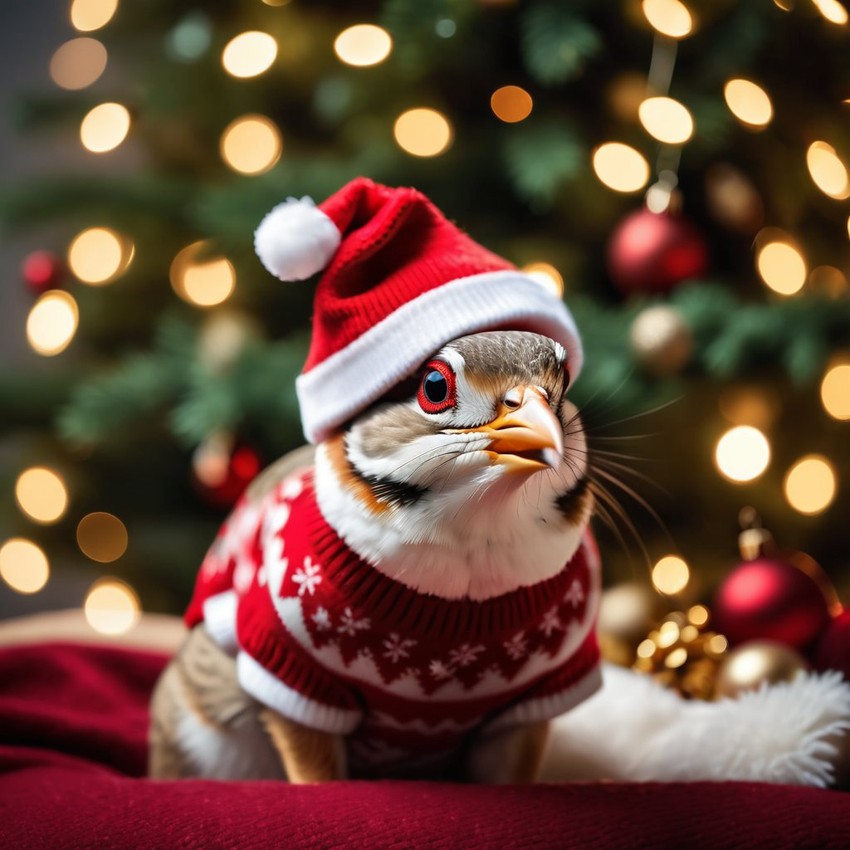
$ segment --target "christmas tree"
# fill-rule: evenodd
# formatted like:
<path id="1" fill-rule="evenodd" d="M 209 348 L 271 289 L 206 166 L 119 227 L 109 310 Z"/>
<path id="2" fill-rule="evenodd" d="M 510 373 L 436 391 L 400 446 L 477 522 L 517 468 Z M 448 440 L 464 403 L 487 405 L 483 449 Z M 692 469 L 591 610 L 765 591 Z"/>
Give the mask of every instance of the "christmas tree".
<path id="1" fill-rule="evenodd" d="M 3 452 L 0 459 L 0 593 L 4 612 L 83 605 L 179 612 L 188 598 L 198 563 L 228 508 L 260 467 L 303 442 L 293 387 L 309 340 L 312 286 L 272 280 L 253 255 L 252 234 L 265 212 L 287 196 L 324 198 L 360 173 L 390 185 L 415 185 L 476 239 L 563 292 L 582 332 L 587 364 L 572 396 L 583 410 L 594 449 L 600 537 L 609 582 L 642 577 L 662 556 L 675 555 L 690 565 L 690 593 L 706 592 L 734 563 L 738 511 L 754 504 L 787 546 L 808 552 L 822 564 L 843 598 L 850 598 L 850 454 L 847 449 L 850 414 L 850 204 L 850 62 L 848 12 L 837 0 L 559 2 L 555 0 L 392 0 L 354 4 L 292 0 L 172 0 L 134 4 L 108 0 L 75 0 L 69 5 L 71 30 L 50 59 L 51 92 L 20 92 L 13 117 L 23 139 L 59 138 L 78 149 L 75 164 L 7 184 L 0 201 L 4 238 L 44 233 L 43 250 L 22 256 L 22 284 L 32 292 L 29 311 L 10 320 L 33 350 L 0 378 Z"/>

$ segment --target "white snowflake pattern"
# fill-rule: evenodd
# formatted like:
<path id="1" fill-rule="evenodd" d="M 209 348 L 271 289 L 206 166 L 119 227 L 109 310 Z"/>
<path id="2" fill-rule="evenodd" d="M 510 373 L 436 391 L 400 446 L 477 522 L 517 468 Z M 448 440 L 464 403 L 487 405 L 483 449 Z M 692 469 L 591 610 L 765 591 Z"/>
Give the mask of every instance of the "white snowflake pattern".
<path id="1" fill-rule="evenodd" d="M 408 638 L 403 639 L 398 633 L 390 633 L 389 638 L 382 641 L 385 648 L 384 657 L 389 658 L 392 663 L 397 663 L 402 659 L 409 657 L 409 649 L 416 645 L 416 641 Z"/>
<path id="2" fill-rule="evenodd" d="M 579 606 L 585 599 L 585 594 L 578 579 L 574 579 L 569 589 L 564 597 L 564 601 L 570 603 L 575 608 Z"/>
<path id="3" fill-rule="evenodd" d="M 473 646 L 466 643 L 460 647 L 452 651 L 449 656 L 450 665 L 454 667 L 465 667 L 475 662 L 480 654 L 486 648 L 481 645 Z"/>
<path id="4" fill-rule="evenodd" d="M 311 619 L 319 631 L 329 631 L 332 627 L 330 616 L 328 610 L 323 607 L 319 607 L 313 615 Z"/>
<path id="5" fill-rule="evenodd" d="M 281 494 L 283 498 L 291 501 L 297 498 L 303 490 L 304 484 L 302 477 L 298 475 L 293 475 L 286 479 L 281 486 Z"/>
<path id="6" fill-rule="evenodd" d="M 321 583 L 322 579 L 319 574 L 320 568 L 319 564 L 314 564 L 309 556 L 304 558 L 303 567 L 297 571 L 293 576 L 293 581 L 299 585 L 298 596 L 303 597 L 307 591 L 312 597 L 315 593 L 316 587 Z"/>
<path id="7" fill-rule="evenodd" d="M 367 630 L 372 626 L 369 618 L 356 619 L 350 607 L 347 606 L 341 617 L 338 633 L 354 637 L 358 631 Z"/>
<path id="8" fill-rule="evenodd" d="M 447 679 L 453 675 L 453 668 L 442 661 L 438 660 L 430 661 L 429 670 L 434 679 L 440 680 Z"/>
<path id="9" fill-rule="evenodd" d="M 527 640 L 525 634 L 521 631 L 508 641 L 504 641 L 503 645 L 509 657 L 514 660 L 518 660 L 526 655 L 528 650 Z"/>
<path id="10" fill-rule="evenodd" d="M 548 637 L 554 632 L 564 628 L 560 619 L 557 606 L 554 606 L 544 613 L 540 627 L 545 636 Z"/>

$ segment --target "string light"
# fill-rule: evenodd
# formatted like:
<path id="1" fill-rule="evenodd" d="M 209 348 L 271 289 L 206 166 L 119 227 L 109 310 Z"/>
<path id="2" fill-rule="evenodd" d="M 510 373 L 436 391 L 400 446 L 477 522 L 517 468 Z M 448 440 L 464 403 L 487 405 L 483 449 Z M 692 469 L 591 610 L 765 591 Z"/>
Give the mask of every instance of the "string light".
<path id="1" fill-rule="evenodd" d="M 807 275 L 807 269 L 805 260 L 801 252 L 787 241 L 767 241 L 757 251 L 756 264 L 758 272 L 765 284 L 774 291 L 785 296 L 793 295 L 801 290 L 805 283 Z"/>
<path id="2" fill-rule="evenodd" d="M 84 230 L 73 239 L 68 250 L 68 263 L 71 270 L 80 281 L 93 285 L 101 285 L 112 281 L 127 269 L 134 255 L 134 244 L 127 238 L 108 228 L 96 227 Z"/>
<path id="3" fill-rule="evenodd" d="M 684 590 L 690 579 L 690 570 L 687 563 L 680 557 L 673 555 L 669 555 L 660 559 L 652 568 L 651 579 L 654 586 L 658 591 L 666 595 L 674 595 Z M 678 635 L 670 642 L 675 644 Z"/>
<path id="4" fill-rule="evenodd" d="M 28 517 L 42 524 L 50 524 L 59 520 L 67 510 L 68 498 L 66 486 L 61 476 L 51 469 L 44 467 L 32 467 L 25 470 L 18 476 L 15 487 L 15 497 L 20 508 Z"/>
<path id="5" fill-rule="evenodd" d="M 128 535 L 124 523 L 114 515 L 104 512 L 94 512 L 88 514 L 81 519 L 76 529 L 76 537 L 79 548 L 88 558 L 101 563 L 106 563 L 114 561 L 121 557 L 126 551 L 128 543 Z"/>
<path id="6" fill-rule="evenodd" d="M 501 120 L 506 123 L 516 123 L 522 121 L 531 114 L 533 107 L 533 101 L 530 94 L 523 88 L 513 85 L 508 85 L 500 88 L 492 93 L 490 103 L 493 113 Z"/>
<path id="7" fill-rule="evenodd" d="M 73 0 L 70 10 L 70 17 L 72 25 L 79 31 L 89 32 L 99 29 L 106 25 L 112 18 L 117 10 L 118 0 Z"/>
<path id="8" fill-rule="evenodd" d="M 846 166 L 839 157 L 834 147 L 823 141 L 815 141 L 808 147 L 806 157 L 807 166 L 811 177 L 816 186 L 825 194 L 834 199 L 843 200 L 850 197 L 850 180 Z"/>
<path id="9" fill-rule="evenodd" d="M 243 116 L 232 121 L 222 134 L 220 144 L 220 153 L 226 164 L 237 172 L 248 175 L 262 174 L 272 168 L 280 158 L 282 151 L 282 138 L 279 130 L 275 123 L 265 116 L 255 114 Z"/>
<path id="10" fill-rule="evenodd" d="M 563 277 L 557 269 L 550 264 L 543 262 L 537 262 L 526 265 L 521 270 L 539 282 L 557 296 L 562 297 L 564 290 L 564 282 Z"/>
<path id="11" fill-rule="evenodd" d="M 88 150 L 94 153 L 103 153 L 113 150 L 123 142 L 129 132 L 130 124 L 130 114 L 126 107 L 118 103 L 109 102 L 98 105 L 89 111 L 83 119 L 80 128 L 80 136 L 83 146 Z"/>
<path id="12" fill-rule="evenodd" d="M 427 108 L 415 108 L 402 113 L 397 119 L 394 126 L 394 136 L 397 143 L 406 152 L 417 157 L 430 157 L 440 155 L 450 146 L 453 136 L 452 128 L 447 118 L 440 112 Z"/>
<path id="13" fill-rule="evenodd" d="M 0 549 L 0 577 L 15 591 L 22 594 L 33 594 L 42 589 L 48 581 L 50 571 L 48 559 L 42 550 L 34 543 L 23 538 L 11 538 Z"/>
<path id="14" fill-rule="evenodd" d="M 647 20 L 656 31 L 671 38 L 681 39 L 687 36 L 693 31 L 693 19 L 687 7 L 678 0 L 642 0 L 642 10 Z"/>
<path id="15" fill-rule="evenodd" d="M 722 475 L 733 482 L 742 483 L 751 481 L 759 477 L 768 467 L 771 456 L 770 446 L 764 434 L 753 426 L 737 426 L 724 433 L 716 445 L 715 454 L 715 463 Z"/>
<path id="16" fill-rule="evenodd" d="M 834 500 L 837 488 L 835 469 L 826 457 L 813 454 L 801 458 L 790 468 L 785 477 L 783 485 L 784 494 L 791 507 L 804 515 L 813 515 L 823 512 Z"/>
<path id="17" fill-rule="evenodd" d="M 812 0 L 813 3 L 825 19 L 830 22 L 839 25 L 846 25 L 848 22 L 848 11 L 836 0 Z"/>
<path id="18" fill-rule="evenodd" d="M 650 171 L 646 159 L 635 149 L 625 144 L 610 141 L 599 146 L 593 151 L 592 164 L 597 177 L 608 188 L 624 193 L 632 193 L 641 190 L 648 182 Z"/>
<path id="19" fill-rule="evenodd" d="M 115 578 L 104 578 L 97 581 L 88 592 L 84 604 L 84 612 L 86 620 L 93 629 L 101 634 L 114 635 L 126 633 L 137 624 L 140 614 L 140 604 L 136 593 L 129 585 Z"/>
<path id="20" fill-rule="evenodd" d="M 822 380 L 820 390 L 821 400 L 825 410 L 832 417 L 839 420 L 850 420 L 850 363 L 840 363 L 833 366 L 827 371 Z"/>
<path id="21" fill-rule="evenodd" d="M 68 293 L 61 290 L 50 290 L 42 295 L 31 309 L 26 324 L 26 331 L 28 342 L 35 352 L 44 356 L 55 356 L 66 349 L 75 335 L 79 320 L 79 311 L 75 299 Z"/>
<path id="22" fill-rule="evenodd" d="M 226 72 L 237 78 L 250 78 L 260 75 L 269 69 L 277 57 L 278 47 L 276 40 L 268 33 L 257 31 L 248 31 L 235 36 L 225 47 L 222 54 L 222 63 Z"/>
<path id="23" fill-rule="evenodd" d="M 222 303 L 229 298 L 235 289 L 236 281 L 235 268 L 225 257 L 205 257 L 211 246 L 205 241 L 198 241 L 181 250 L 175 257 L 170 268 L 170 281 L 175 292 L 184 300 L 196 306 L 209 307 Z"/>
<path id="24" fill-rule="evenodd" d="M 744 79 L 736 78 L 728 81 L 724 87 L 724 98 L 729 109 L 738 120 L 751 128 L 762 129 L 769 124 L 773 116 L 773 109 L 771 100 L 766 91 L 754 82 Z"/>
<path id="25" fill-rule="evenodd" d="M 392 40 L 388 32 L 379 26 L 368 24 L 358 24 L 343 30 L 336 38 L 334 44 L 334 50 L 337 56 L 343 63 L 357 67 L 373 66 L 382 62 L 388 57 L 392 49 Z"/>
<path id="26" fill-rule="evenodd" d="M 667 97 L 651 97 L 645 99 L 639 106 L 638 114 L 641 123 L 649 134 L 657 140 L 667 144 L 682 144 L 693 136 L 694 126 L 693 118 L 686 107 L 674 99 Z"/>
<path id="27" fill-rule="evenodd" d="M 67 41 L 56 50 L 50 60 L 49 71 L 51 78 L 58 86 L 67 90 L 78 90 L 83 89 L 94 83 L 103 73 L 107 64 L 107 51 L 101 42 L 89 37 L 81 37 Z"/>

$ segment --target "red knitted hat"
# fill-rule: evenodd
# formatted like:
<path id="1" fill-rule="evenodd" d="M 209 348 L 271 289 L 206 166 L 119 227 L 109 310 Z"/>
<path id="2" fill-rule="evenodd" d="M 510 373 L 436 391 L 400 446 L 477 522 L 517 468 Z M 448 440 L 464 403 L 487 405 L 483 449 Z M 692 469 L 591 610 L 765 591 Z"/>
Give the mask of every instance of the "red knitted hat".
<path id="1" fill-rule="evenodd" d="M 324 269 L 315 294 L 312 340 L 308 358 L 296 384 L 305 436 L 311 442 L 320 442 L 406 377 L 444 345 L 459 336 L 486 330 L 528 330 L 550 337 L 566 347 L 571 377 L 576 377 L 582 363 L 581 345 L 573 318 L 562 301 L 532 277 L 517 270 L 512 264 L 481 247 L 451 223 L 424 195 L 412 188 L 389 188 L 358 177 L 317 207 L 310 198 L 290 199 L 274 208 L 262 221 L 255 234 L 255 249 L 264 266 L 281 280 L 303 280 Z"/>

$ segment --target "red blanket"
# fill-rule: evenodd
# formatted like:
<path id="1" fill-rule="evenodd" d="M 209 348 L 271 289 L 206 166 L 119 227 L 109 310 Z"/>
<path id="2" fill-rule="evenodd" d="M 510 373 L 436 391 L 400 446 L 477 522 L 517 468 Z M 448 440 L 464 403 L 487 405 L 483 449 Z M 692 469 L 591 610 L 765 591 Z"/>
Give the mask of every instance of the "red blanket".
<path id="1" fill-rule="evenodd" d="M 165 659 L 161 656 L 102 647 L 53 644 L 0 650 L 0 848 L 259 848 L 482 848 L 644 848 L 689 847 L 850 848 L 850 794 L 763 784 L 579 784 L 512 787 L 483 787 L 427 783 L 351 782 L 295 787 L 282 783 L 154 782 L 144 779 L 148 695 Z"/>

